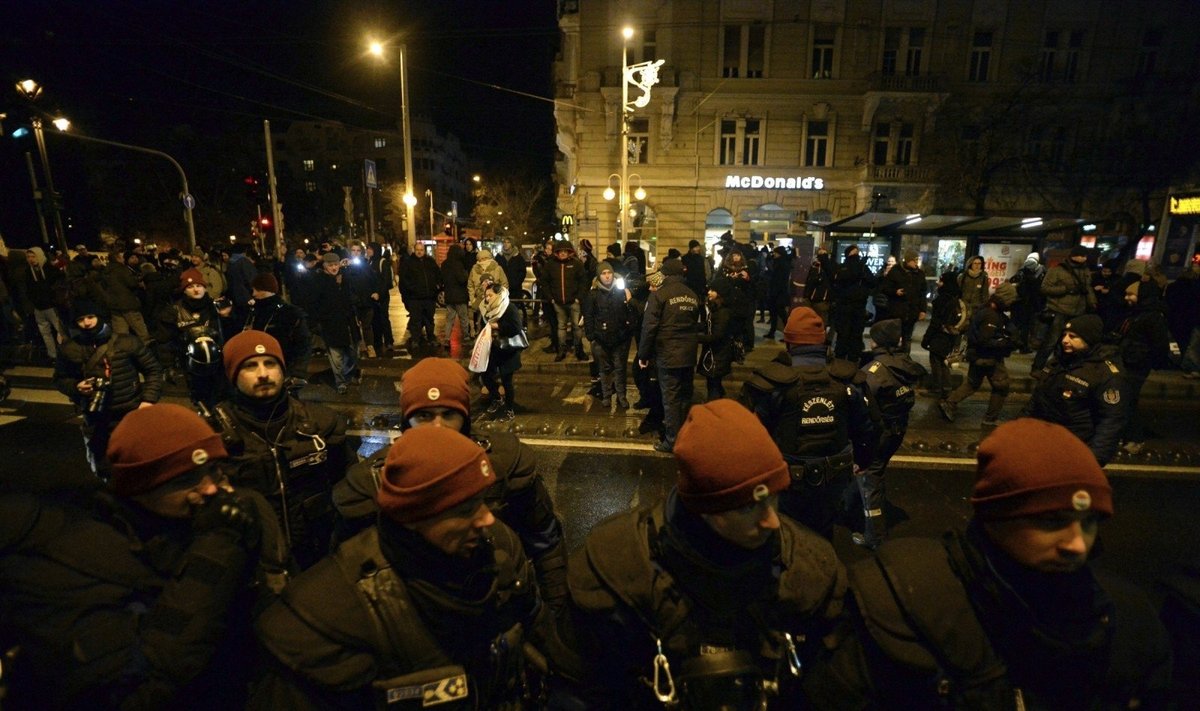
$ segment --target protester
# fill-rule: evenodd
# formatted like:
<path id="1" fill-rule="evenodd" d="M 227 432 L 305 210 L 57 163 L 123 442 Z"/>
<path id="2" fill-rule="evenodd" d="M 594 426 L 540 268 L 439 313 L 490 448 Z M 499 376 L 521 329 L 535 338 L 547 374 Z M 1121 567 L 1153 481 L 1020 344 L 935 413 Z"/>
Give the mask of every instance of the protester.
<path id="1" fill-rule="evenodd" d="M 1010 322 L 1006 313 L 1016 298 L 1016 288 L 1006 282 L 998 286 L 987 302 L 973 313 L 967 335 L 967 359 L 969 366 L 965 381 L 947 397 L 938 402 L 940 412 L 947 421 L 955 422 L 958 403 L 975 393 L 981 386 L 984 379 L 988 380 L 992 392 L 982 422 L 984 427 L 995 426 L 1010 390 L 1010 381 L 1005 360 L 1016 347 Z"/>
<path id="2" fill-rule="evenodd" d="M 592 348 L 593 360 L 598 364 L 601 387 L 600 405 L 606 412 L 611 406 L 614 395 L 619 409 L 627 409 L 629 405 L 626 392 L 627 363 L 637 310 L 643 307 L 633 299 L 631 289 L 616 286 L 615 267 L 610 261 L 599 262 L 598 278 L 583 304 L 584 331 Z"/>
<path id="3" fill-rule="evenodd" d="M 486 281 L 480 310 L 483 327 L 491 329 L 491 347 L 487 368 L 482 375 L 482 380 L 488 391 L 488 400 L 484 415 L 498 421 L 511 421 L 515 416 L 515 389 L 513 377 L 521 367 L 521 351 L 529 344 L 516 306 L 510 302 L 507 289 L 502 284 Z M 503 395 L 499 392 L 502 385 Z"/>

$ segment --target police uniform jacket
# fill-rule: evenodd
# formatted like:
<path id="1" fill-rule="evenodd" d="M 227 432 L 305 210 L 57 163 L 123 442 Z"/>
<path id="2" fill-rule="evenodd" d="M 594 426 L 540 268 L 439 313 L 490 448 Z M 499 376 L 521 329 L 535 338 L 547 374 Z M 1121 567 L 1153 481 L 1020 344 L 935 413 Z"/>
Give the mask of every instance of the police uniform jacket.
<path id="1" fill-rule="evenodd" d="M 162 390 L 161 366 L 158 361 L 135 335 L 129 334 L 115 334 L 108 323 L 102 323 L 98 328 L 99 333 L 93 338 L 82 332 L 58 348 L 54 377 L 57 389 L 78 405 L 82 405 L 88 397 L 80 394 L 76 386 L 81 380 L 97 377 L 111 380 L 104 410 L 111 413 L 123 413 L 137 408 L 141 402 L 158 403 Z"/>
<path id="2" fill-rule="evenodd" d="M 662 286 L 650 294 L 646 304 L 639 343 L 638 359 L 644 361 L 657 360 L 659 367 L 676 368 L 695 367 L 699 328 L 699 298 L 686 284 L 682 276 L 669 276 L 664 278 Z"/>
<path id="3" fill-rule="evenodd" d="M 886 349 L 877 349 L 872 353 L 873 359 L 861 369 L 871 401 L 878 410 L 884 425 L 894 433 L 904 433 L 908 425 L 909 415 L 915 403 L 915 389 L 918 382 L 928 371 L 905 353 L 893 353 Z"/>
<path id="4" fill-rule="evenodd" d="M 1066 359 L 1059 344 L 1054 357 L 1035 376 L 1037 383 L 1022 414 L 1062 425 L 1085 442 L 1102 465 L 1111 460 L 1119 444 L 1121 432 L 1129 415 L 1126 406 L 1127 395 L 1122 371 L 1110 347 L 1100 346 L 1089 349 L 1085 352 Z"/>
<path id="5" fill-rule="evenodd" d="M 949 533 L 940 540 L 911 538 L 886 541 L 874 557 L 856 562 L 849 571 L 853 601 L 848 606 L 857 633 L 841 639 L 829 661 L 811 668 L 803 683 L 811 703 L 818 709 L 947 709 L 1068 711 L 1165 708 L 1171 668 L 1170 644 L 1150 602 L 1133 585 L 1088 566 L 1071 573 L 1042 573 L 1024 568 L 997 549 L 973 524 L 965 534 Z"/>

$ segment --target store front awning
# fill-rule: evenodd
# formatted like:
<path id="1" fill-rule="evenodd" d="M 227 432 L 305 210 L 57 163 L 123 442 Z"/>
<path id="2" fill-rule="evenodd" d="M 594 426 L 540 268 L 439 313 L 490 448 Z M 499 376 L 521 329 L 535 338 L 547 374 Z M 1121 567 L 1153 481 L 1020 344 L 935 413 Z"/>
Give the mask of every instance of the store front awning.
<path id="1" fill-rule="evenodd" d="M 880 235 L 912 234 L 942 236 L 959 236 L 1034 237 L 1057 231 L 1076 228 L 1093 220 L 1070 218 L 1051 218 L 1010 216 L 1000 217 L 925 214 L 908 214 L 873 212 L 864 212 L 817 227 L 829 233 L 872 233 Z"/>

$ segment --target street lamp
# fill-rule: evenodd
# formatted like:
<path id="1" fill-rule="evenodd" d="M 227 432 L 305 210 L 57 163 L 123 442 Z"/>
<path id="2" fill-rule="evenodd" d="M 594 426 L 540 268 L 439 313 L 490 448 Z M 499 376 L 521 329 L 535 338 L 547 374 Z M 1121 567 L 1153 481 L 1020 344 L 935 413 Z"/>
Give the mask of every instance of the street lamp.
<path id="1" fill-rule="evenodd" d="M 428 203 L 429 215 L 430 235 L 431 239 L 436 239 L 435 224 L 435 216 L 434 201 L 432 191 L 431 189 L 426 189 L 425 193 Z"/>
<path id="2" fill-rule="evenodd" d="M 46 192 L 42 196 L 42 205 L 49 205 L 54 220 L 55 234 L 59 246 L 65 253 L 67 249 L 67 242 L 58 205 L 58 195 L 54 187 L 45 141 L 41 116 L 34 116 L 31 121 L 39 154 L 46 186 Z M 37 100 L 43 92 L 43 87 L 33 79 L 24 79 L 16 83 L 16 90 L 31 102 Z M 69 124 L 65 119 L 57 118 L 52 122 L 57 126 L 61 121 Z"/>
<path id="3" fill-rule="evenodd" d="M 612 186 L 613 178 L 617 179 L 619 188 L 624 200 L 621 214 L 631 215 L 633 211 L 629 200 L 630 194 L 628 188 L 631 183 L 637 183 L 637 187 L 632 190 L 632 198 L 640 202 L 646 199 L 647 193 L 641 184 L 642 179 L 639 173 L 628 174 L 623 180 L 621 175 L 615 173 L 608 176 L 608 185 L 602 194 L 606 201 L 611 201 L 617 196 L 617 192 Z"/>
<path id="4" fill-rule="evenodd" d="M 651 87 L 659 82 L 658 71 L 666 60 L 645 61 L 634 65 L 628 65 L 628 41 L 633 37 L 634 29 L 626 25 L 622 30 L 622 93 L 621 132 L 620 192 L 618 230 L 618 241 L 626 242 L 628 218 L 630 212 L 628 163 L 630 150 L 629 133 L 630 126 L 629 115 L 637 108 L 643 108 L 649 104 Z M 631 102 L 629 96 L 629 88 L 631 84 L 643 92 Z M 639 185 L 637 199 L 642 201 L 645 197 L 645 192 Z M 605 199 L 611 200 L 610 194 L 612 190 L 611 186 L 605 190 Z"/>
<path id="5" fill-rule="evenodd" d="M 407 237 L 410 250 L 415 250 L 416 240 L 414 209 L 417 201 L 413 193 L 413 173 L 410 118 L 409 120 L 406 54 L 406 46 L 402 44 L 397 48 L 400 68 L 402 125 L 405 171 L 404 195 L 403 200 L 406 207 Z M 370 40 L 368 44 L 368 52 L 379 59 L 384 59 L 385 49 L 384 44 L 376 40 Z"/>

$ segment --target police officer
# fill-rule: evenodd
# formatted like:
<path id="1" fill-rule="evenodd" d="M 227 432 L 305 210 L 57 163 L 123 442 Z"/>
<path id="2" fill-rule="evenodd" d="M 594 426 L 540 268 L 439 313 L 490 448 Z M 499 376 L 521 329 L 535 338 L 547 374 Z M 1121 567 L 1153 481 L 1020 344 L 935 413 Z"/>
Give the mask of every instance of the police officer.
<path id="1" fill-rule="evenodd" d="M 692 400 L 699 331 L 699 298 L 687 285 L 684 280 L 682 263 L 678 260 L 668 260 L 662 264 L 663 281 L 661 286 L 652 291 L 646 303 L 638 346 L 638 366 L 642 369 L 649 368 L 652 360 L 656 366 L 662 395 L 664 432 L 663 439 L 654 446 L 657 451 L 668 453 L 672 451 L 676 436 Z"/>
<path id="2" fill-rule="evenodd" d="M 0 497 L 0 617 L 3 621 L 5 708 L 172 709 L 239 708 L 245 703 L 254 650 L 250 611 L 258 598 L 280 588 L 284 550 L 268 504 L 255 494 L 233 489 L 224 478 L 226 452 L 220 438 L 197 415 L 178 405 L 158 404 L 129 413 L 114 430 L 106 455 L 112 464 L 111 488 L 97 493 L 81 507 L 43 501 L 22 493 Z"/>
<path id="3" fill-rule="evenodd" d="M 282 525 L 297 565 L 304 570 L 329 552 L 335 519 L 331 496 L 332 486 L 343 477 L 354 454 L 346 438 L 346 422 L 341 415 L 322 405 L 302 401 L 289 395 L 284 386 L 284 370 L 286 363 L 280 343 L 266 332 L 243 331 L 229 340 L 224 351 L 225 374 L 231 386 L 231 398 L 218 404 L 206 415 L 211 425 L 220 433 L 229 453 L 229 477 L 235 485 L 261 492 L 272 505 Z"/>
<path id="4" fill-rule="evenodd" d="M 537 470 L 533 449 L 508 431 L 476 435 L 471 429 L 469 374 L 455 360 L 443 358 L 423 358 L 404 373 L 401 380 L 401 433 L 423 426 L 443 426 L 457 431 L 470 438 L 487 453 L 496 479 L 484 496 L 492 512 L 519 536 L 526 554 L 534 564 L 543 598 L 557 609 L 562 607 L 566 598 L 566 554 L 561 523 L 556 514 L 549 492 Z M 345 540 L 375 523 L 378 512 L 376 497 L 390 450 L 386 448 L 373 457 L 351 466 L 345 478 L 334 486 L 333 495 L 338 514 L 337 541 Z"/>
<path id="5" fill-rule="evenodd" d="M 910 412 L 915 404 L 915 390 L 918 382 L 928 371 L 913 360 L 904 349 L 906 338 L 900 318 L 876 322 L 869 331 L 873 345 L 872 358 L 862 369 L 866 389 L 880 416 L 879 440 L 873 461 L 866 467 L 856 473 L 855 478 L 862 501 L 864 516 L 863 533 L 852 533 L 853 543 L 873 549 L 877 548 L 886 535 L 886 520 L 884 511 L 887 503 L 884 484 L 884 477 L 888 463 L 902 443 L 908 426 Z"/>
<path id="6" fill-rule="evenodd" d="M 910 538 L 885 542 L 874 557 L 854 564 L 848 573 L 857 604 L 851 608 L 859 634 L 842 640 L 828 664 L 810 668 L 804 683 L 814 707 L 826 709 L 970 708 L 975 709 L 1097 709 L 1166 708 L 1171 666 L 1169 639 L 1150 602 L 1135 587 L 1090 565 L 1101 522 L 1113 514 L 1112 489 L 1089 449 L 1062 426 L 1031 419 L 1018 419 L 998 427 L 979 447 L 977 475 L 970 500 L 975 512 L 965 532 L 950 532 L 939 540 Z"/>
<path id="7" fill-rule="evenodd" d="M 484 498 L 496 475 L 486 452 L 470 439 L 448 427 L 430 426 L 410 429 L 389 448 L 378 494 L 379 522 L 341 544 L 336 552 L 293 580 L 279 600 L 262 613 L 256 628 L 271 658 L 267 673 L 252 699 L 251 708 L 364 708 L 417 709 L 435 704 L 446 709 L 521 709 L 534 693 L 529 684 L 531 656 L 525 657 L 525 642 L 542 627 L 535 577 L 516 534 L 493 516 Z"/>
<path id="8" fill-rule="evenodd" d="M 788 467 L 766 431 L 750 412 L 733 400 L 719 399 L 693 408 L 678 435 L 674 455 L 678 471 L 677 484 L 663 500 L 636 510 L 620 513 L 598 524 L 571 560 L 569 579 L 575 609 L 573 632 L 582 665 L 579 694 L 587 708 L 636 709 L 662 708 L 725 709 L 799 708 L 798 676 L 819 652 L 841 612 L 846 576 L 830 544 L 778 512 L 778 496 L 789 487 Z"/>
<path id="9" fill-rule="evenodd" d="M 111 434 L 124 416 L 136 409 L 149 406 L 160 399 L 162 387 L 161 368 L 158 361 L 140 340 L 130 333 L 115 334 L 101 307 L 87 299 L 77 299 L 72 303 L 71 315 L 78 332 L 59 349 L 56 360 L 54 378 L 57 389 L 71 400 L 82 413 L 82 429 L 89 465 L 94 473 L 106 481 L 109 475 L 109 465 L 105 454 Z"/>
<path id="10" fill-rule="evenodd" d="M 781 511 L 829 539 L 855 468 L 870 465 L 877 440 L 877 415 L 869 405 L 856 364 L 840 359 L 828 361 L 824 321 L 809 307 L 798 307 L 791 312 L 784 330 L 785 352 L 753 374 L 743 385 L 742 400 L 761 420 L 789 465 L 793 485 L 780 498 Z"/>
<path id="11" fill-rule="evenodd" d="M 1072 318 L 1064 326 L 1062 336 L 1053 356 L 1041 370 L 1035 372 L 1036 386 L 1022 414 L 1062 425 L 1086 443 L 1102 466 L 1111 460 L 1116 452 L 1128 414 L 1124 394 L 1124 377 L 1112 347 L 1102 345 L 1103 326 L 1100 317 L 1092 313 Z"/>
<path id="12" fill-rule="evenodd" d="M 1005 282 L 997 286 L 987 302 L 973 313 L 967 333 L 967 359 L 969 366 L 965 381 L 947 397 L 938 403 L 940 411 L 947 421 L 955 422 L 958 403 L 975 393 L 987 378 L 991 388 L 991 395 L 982 423 L 984 427 L 995 426 L 1010 390 L 1010 380 L 1004 359 L 1016 348 L 1013 328 L 1006 312 L 1016 300 L 1016 289 L 1012 284 Z"/>
<path id="13" fill-rule="evenodd" d="M 221 377 L 221 352 L 224 342 L 224 333 L 229 330 L 223 322 L 231 317 L 233 305 L 227 302 L 217 303 L 207 293 L 207 283 L 199 270 L 191 267 L 180 275 L 180 296 L 174 304 L 174 327 L 177 349 L 183 363 L 192 402 L 210 409 L 221 397 L 224 390 L 224 383 Z"/>

